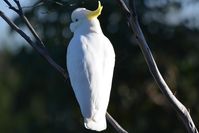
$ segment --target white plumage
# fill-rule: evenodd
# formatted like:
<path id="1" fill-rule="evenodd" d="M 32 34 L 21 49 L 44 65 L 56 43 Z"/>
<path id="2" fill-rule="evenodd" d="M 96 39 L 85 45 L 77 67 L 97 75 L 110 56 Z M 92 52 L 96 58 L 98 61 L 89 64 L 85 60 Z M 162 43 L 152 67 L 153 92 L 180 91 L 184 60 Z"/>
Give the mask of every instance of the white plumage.
<path id="1" fill-rule="evenodd" d="M 78 102 L 80 106 L 81 112 L 84 118 L 84 124 L 86 128 L 92 130 L 101 131 L 106 129 L 106 112 L 109 100 L 111 88 L 113 72 L 115 61 L 115 55 L 114 50 L 111 43 L 107 37 L 103 33 L 101 29 L 100 24 L 97 18 L 100 14 L 102 9 L 100 2 L 99 1 L 98 9 L 94 11 L 91 11 L 84 8 L 79 8 L 73 11 L 71 17 L 73 21 L 70 26 L 71 31 L 74 32 L 73 37 L 70 42 L 67 51 L 67 67 L 71 83 L 73 89 Z"/>

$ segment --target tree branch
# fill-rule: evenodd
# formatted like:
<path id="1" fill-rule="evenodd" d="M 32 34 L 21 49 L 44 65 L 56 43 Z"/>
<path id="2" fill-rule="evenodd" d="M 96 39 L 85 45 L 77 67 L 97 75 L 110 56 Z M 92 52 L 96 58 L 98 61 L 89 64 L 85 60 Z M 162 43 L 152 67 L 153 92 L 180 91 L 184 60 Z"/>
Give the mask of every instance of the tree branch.
<path id="1" fill-rule="evenodd" d="M 33 42 L 29 36 L 24 32 L 11 20 L 0 10 L 0 15 L 8 25 L 25 39 L 36 51 L 37 52 L 56 70 L 63 76 L 66 81 L 68 79 L 68 75 L 66 73 L 65 69 L 64 69 L 59 65 L 55 62 L 49 54 L 46 48 L 45 47 L 44 43 L 43 43 L 38 35 L 28 20 L 25 16 L 23 12 L 22 8 L 18 0 L 14 0 L 18 8 L 18 9 L 13 6 L 12 5 L 8 0 L 4 0 L 4 1 L 9 7 L 11 9 L 17 13 L 24 22 L 25 24 L 29 29 L 33 35 L 36 39 L 36 42 Z M 117 122 L 117 121 L 113 119 L 109 113 L 107 111 L 106 116 L 106 117 L 108 121 L 115 129 L 118 133 L 127 133 Z"/>
<path id="2" fill-rule="evenodd" d="M 47 50 L 38 45 L 38 43 L 33 42 L 29 36 L 24 32 L 16 25 L 15 25 L 13 21 L 11 20 L 0 10 L 0 15 L 4 20 L 5 21 L 7 22 L 9 26 L 24 38 L 38 53 L 47 60 L 49 64 L 59 72 L 63 77 L 67 79 L 67 76 L 65 70 L 54 61 L 50 56 Z"/>
<path id="3" fill-rule="evenodd" d="M 139 24 L 137 17 L 135 6 L 135 0 L 129 0 L 129 5 L 127 6 L 124 2 L 123 0 L 117 0 L 126 17 L 128 21 L 129 27 L 134 34 L 134 36 L 143 54 L 146 61 L 151 74 L 154 78 L 160 89 L 169 102 L 177 113 L 179 117 L 180 117 L 188 132 L 189 133 L 198 133 L 198 131 L 188 111 L 184 105 L 175 97 L 166 83 L 159 71 L 157 66 L 150 49 L 146 41 L 142 31 Z M 126 9 L 128 7 L 131 9 Z"/>
<path id="4" fill-rule="evenodd" d="M 18 8 L 18 9 L 13 6 L 12 5 L 8 0 L 4 0 L 4 1 L 9 7 L 11 9 L 17 13 L 21 18 L 24 22 L 25 24 L 28 28 L 32 34 L 35 38 L 38 43 L 39 44 L 44 47 L 45 47 L 44 43 L 43 43 L 38 35 L 28 20 L 24 14 L 21 6 L 19 1 L 17 0 L 13 0 L 17 6 Z"/>
<path id="5" fill-rule="evenodd" d="M 106 117 L 110 124 L 115 128 L 118 133 L 128 133 L 126 130 L 121 127 L 115 119 L 113 119 L 113 118 L 107 111 L 106 116 Z"/>

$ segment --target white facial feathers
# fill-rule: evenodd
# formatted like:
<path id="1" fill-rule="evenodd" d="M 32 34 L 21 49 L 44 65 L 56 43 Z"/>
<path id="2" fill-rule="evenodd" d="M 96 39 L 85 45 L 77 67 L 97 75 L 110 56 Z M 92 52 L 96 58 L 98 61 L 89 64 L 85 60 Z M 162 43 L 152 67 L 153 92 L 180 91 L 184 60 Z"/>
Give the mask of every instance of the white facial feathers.
<path id="1" fill-rule="evenodd" d="M 70 26 L 70 30 L 73 32 L 75 32 L 80 26 L 80 24 L 82 29 L 82 27 L 86 28 L 84 29 L 85 31 L 87 27 L 88 28 L 92 27 L 94 24 L 94 27 L 98 27 L 98 28 L 98 30 L 100 26 L 97 18 L 101 13 L 101 12 L 103 8 L 103 5 L 102 7 L 100 1 L 98 1 L 98 8 L 96 10 L 92 11 L 88 10 L 84 8 L 79 8 L 73 11 L 71 17 L 72 22 Z M 96 30 L 97 30 L 97 29 L 93 29 Z"/>
<path id="2" fill-rule="evenodd" d="M 92 19 L 89 19 L 87 15 L 91 12 L 93 12 L 84 8 L 79 8 L 75 10 L 74 10 L 71 16 L 72 23 L 70 25 L 70 30 L 75 33 L 77 30 L 81 30 L 87 32 L 90 28 L 94 26 L 95 27 L 100 27 L 99 21 L 98 21 L 97 17 Z"/>

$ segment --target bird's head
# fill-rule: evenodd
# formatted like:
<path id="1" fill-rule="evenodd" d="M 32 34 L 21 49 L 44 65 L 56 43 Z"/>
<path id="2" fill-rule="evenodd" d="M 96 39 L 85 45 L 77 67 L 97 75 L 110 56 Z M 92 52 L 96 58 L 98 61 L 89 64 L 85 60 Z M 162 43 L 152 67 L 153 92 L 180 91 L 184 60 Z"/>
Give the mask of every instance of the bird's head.
<path id="1" fill-rule="evenodd" d="M 86 8 L 78 8 L 73 11 L 71 16 L 72 22 L 70 25 L 70 30 L 73 32 L 79 28 L 80 26 L 81 28 L 80 24 L 81 25 L 84 23 L 88 23 L 97 18 L 101 13 L 103 6 L 102 7 L 100 1 L 98 1 L 98 8 L 94 11 L 87 10 Z"/>

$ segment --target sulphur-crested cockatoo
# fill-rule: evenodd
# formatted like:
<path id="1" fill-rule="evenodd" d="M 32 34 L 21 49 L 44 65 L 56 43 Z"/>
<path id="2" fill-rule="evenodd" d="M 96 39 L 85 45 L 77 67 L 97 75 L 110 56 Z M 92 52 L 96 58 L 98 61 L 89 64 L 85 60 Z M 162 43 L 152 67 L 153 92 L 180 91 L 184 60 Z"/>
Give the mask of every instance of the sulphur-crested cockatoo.
<path id="1" fill-rule="evenodd" d="M 71 84 L 78 102 L 80 106 L 81 112 L 84 118 L 84 124 L 86 128 L 92 130 L 101 131 L 106 129 L 106 112 L 109 100 L 112 82 L 112 79 L 115 61 L 115 55 L 114 50 L 111 43 L 108 38 L 104 35 L 100 26 L 99 20 L 97 18 L 101 13 L 103 7 L 102 7 L 100 2 L 98 2 L 98 7 L 95 11 L 91 11 L 84 8 L 78 8 L 72 12 L 71 18 L 72 22 L 70 25 L 70 30 L 74 33 L 73 37 L 70 42 L 67 51 L 67 67 Z"/>

